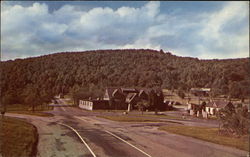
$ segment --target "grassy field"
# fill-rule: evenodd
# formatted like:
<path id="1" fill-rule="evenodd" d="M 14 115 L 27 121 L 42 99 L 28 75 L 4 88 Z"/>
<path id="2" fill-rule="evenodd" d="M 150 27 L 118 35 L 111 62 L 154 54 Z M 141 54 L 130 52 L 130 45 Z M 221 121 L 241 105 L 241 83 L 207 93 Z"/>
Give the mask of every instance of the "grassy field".
<path id="1" fill-rule="evenodd" d="M 35 112 L 29 111 L 9 111 L 6 113 L 8 113 L 23 114 L 35 116 L 48 117 L 53 117 L 54 115 L 50 113 L 43 112 L 39 111 L 33 111 Z"/>
<path id="2" fill-rule="evenodd" d="M 158 128 L 161 130 L 163 130 L 171 133 L 178 134 L 186 136 L 188 136 L 199 139 L 223 145 L 234 147 L 242 150 L 249 151 L 249 144 L 248 137 L 243 137 L 239 138 L 226 136 L 220 135 L 218 133 L 218 128 L 199 127 L 188 126 L 180 125 L 172 125 L 170 126 L 162 126 Z"/>
<path id="3" fill-rule="evenodd" d="M 7 105 L 6 108 L 7 111 L 31 111 L 32 109 L 32 107 L 30 106 L 19 104 L 14 104 L 12 105 Z M 53 106 L 41 105 L 35 107 L 35 111 L 46 111 L 53 110 Z"/>
<path id="4" fill-rule="evenodd" d="M 11 156 L 28 157 L 35 156 L 36 154 L 36 150 L 38 139 L 38 134 L 36 128 L 32 125 L 22 120 L 14 118 L 6 117 L 5 116 L 3 120 L 0 116 L 0 156 Z"/>
<path id="5" fill-rule="evenodd" d="M 122 113 L 128 111 L 126 110 L 115 110 L 101 109 L 91 110 L 87 110 L 80 108 L 78 107 L 80 106 L 73 106 L 71 107 L 76 107 L 84 111 L 89 112 L 105 113 Z"/>
<path id="6" fill-rule="evenodd" d="M 135 116 L 147 117 L 160 118 L 164 118 L 174 120 L 183 120 L 183 118 L 179 117 L 171 116 L 171 115 L 157 114 L 159 115 L 151 114 L 145 114 L 141 115 L 143 114 L 139 114 Z"/>
<path id="7" fill-rule="evenodd" d="M 44 106 L 46 105 L 40 106 L 36 106 L 35 111 L 33 112 L 31 107 L 26 105 L 16 104 L 12 105 L 8 105 L 6 108 L 6 113 L 10 113 L 25 114 L 36 116 L 51 117 L 53 116 L 53 114 L 42 112 L 44 111 L 48 111 L 53 110 L 53 107 L 51 106 Z M 1 111 L 3 109 L 1 108 L 0 108 Z"/>
<path id="8" fill-rule="evenodd" d="M 66 104 L 70 105 L 74 105 L 74 101 L 70 98 L 67 98 L 63 100 L 67 103 Z"/>
<path id="9" fill-rule="evenodd" d="M 153 119 L 152 119 L 144 117 L 132 117 L 125 115 L 120 115 L 118 116 L 98 116 L 96 117 L 104 118 L 110 120 L 122 122 L 162 122 L 164 121 Z"/>

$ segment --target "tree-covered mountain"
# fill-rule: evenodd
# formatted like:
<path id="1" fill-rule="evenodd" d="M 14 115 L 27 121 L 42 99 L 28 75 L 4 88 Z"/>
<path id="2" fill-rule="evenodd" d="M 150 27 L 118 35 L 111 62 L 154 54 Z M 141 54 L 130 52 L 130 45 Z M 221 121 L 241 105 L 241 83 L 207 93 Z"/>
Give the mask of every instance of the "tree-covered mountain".
<path id="1" fill-rule="evenodd" d="M 7 61 L 1 62 L 1 95 L 2 103 L 10 104 L 15 103 L 27 103 L 33 101 L 40 103 L 49 101 L 51 97 L 59 93 L 66 93 L 73 92 L 80 89 L 84 89 L 87 91 L 91 91 L 92 95 L 100 95 L 105 87 L 156 87 L 186 91 L 193 87 L 207 87 L 212 88 L 213 95 L 229 95 L 233 97 L 241 98 L 248 97 L 250 93 L 249 88 L 250 83 L 249 76 L 249 58 L 236 59 L 212 60 L 200 60 L 196 58 L 186 57 L 179 57 L 167 52 L 144 49 L 127 49 L 123 50 L 102 50 L 78 52 L 66 52 L 31 58 L 23 59 L 17 59 L 13 61 Z"/>

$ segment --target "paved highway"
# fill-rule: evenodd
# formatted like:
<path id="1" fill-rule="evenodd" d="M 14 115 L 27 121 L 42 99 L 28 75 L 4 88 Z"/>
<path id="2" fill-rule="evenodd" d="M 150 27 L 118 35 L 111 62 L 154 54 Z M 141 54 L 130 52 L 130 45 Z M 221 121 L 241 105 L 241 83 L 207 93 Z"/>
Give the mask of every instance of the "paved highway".
<path id="1" fill-rule="evenodd" d="M 64 156 L 81 157 L 85 156 L 90 157 L 167 157 L 240 157 L 246 156 L 247 152 L 232 148 L 203 141 L 188 137 L 167 133 L 163 131 L 159 131 L 157 128 L 161 125 L 168 125 L 170 122 L 158 123 L 125 123 L 115 122 L 96 117 L 97 115 L 104 114 L 113 114 L 107 112 L 103 113 L 86 111 L 73 107 L 66 107 L 64 103 L 61 100 L 62 106 L 55 107 L 53 111 L 49 111 L 55 115 L 54 117 L 45 117 L 27 116 L 15 114 L 10 114 L 8 115 L 25 118 L 32 123 L 38 128 L 39 133 L 38 156 L 44 157 L 51 156 Z M 186 122 L 182 122 L 192 125 L 192 122 Z"/>

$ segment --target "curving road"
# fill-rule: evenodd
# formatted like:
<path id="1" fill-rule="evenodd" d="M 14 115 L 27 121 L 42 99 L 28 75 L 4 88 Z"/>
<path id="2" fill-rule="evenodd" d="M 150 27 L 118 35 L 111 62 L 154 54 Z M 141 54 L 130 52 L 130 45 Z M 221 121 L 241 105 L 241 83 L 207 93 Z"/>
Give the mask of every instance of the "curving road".
<path id="1" fill-rule="evenodd" d="M 40 117 L 15 114 L 6 114 L 8 115 L 27 119 L 29 121 L 37 127 L 39 132 L 38 156 L 45 157 L 51 157 L 55 156 L 90 157 L 94 156 L 101 157 L 180 157 L 245 157 L 247 152 L 233 148 L 207 142 L 188 137 L 167 133 L 163 131 L 159 131 L 158 128 L 161 125 L 168 125 L 170 122 L 152 123 L 125 123 L 115 122 L 96 117 L 96 116 L 106 114 L 113 114 L 107 112 L 103 113 L 86 111 L 73 107 L 66 107 L 63 100 L 59 100 L 62 106 L 55 107 L 53 111 L 49 111 L 55 115 L 54 117 Z M 185 121 L 178 121 L 190 125 L 195 125 L 195 122 Z"/>

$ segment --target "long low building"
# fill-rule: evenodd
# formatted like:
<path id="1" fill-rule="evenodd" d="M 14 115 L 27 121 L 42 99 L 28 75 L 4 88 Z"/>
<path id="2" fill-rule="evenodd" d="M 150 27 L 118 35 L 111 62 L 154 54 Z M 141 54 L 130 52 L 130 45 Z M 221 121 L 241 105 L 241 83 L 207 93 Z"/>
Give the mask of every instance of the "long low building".
<path id="1" fill-rule="evenodd" d="M 158 106 L 158 110 L 167 110 L 169 109 L 168 105 L 163 102 L 164 99 L 163 94 L 158 91 L 157 91 L 150 89 L 129 88 L 106 88 L 103 99 L 101 98 L 98 100 L 90 100 L 92 99 L 86 100 L 80 100 L 79 103 L 79 107 L 86 110 L 106 109 L 119 110 L 127 110 L 129 111 L 137 108 L 137 104 L 138 102 L 143 100 L 148 102 L 149 104 L 149 96 L 152 91 L 153 93 L 154 99 L 158 101 L 156 102 L 161 104 Z M 150 110 L 154 110 L 154 106 L 150 106 L 146 109 Z"/>
<path id="2" fill-rule="evenodd" d="M 90 110 L 103 109 L 108 109 L 109 107 L 108 101 L 102 100 L 80 100 L 79 103 L 79 107 L 86 110 Z"/>

